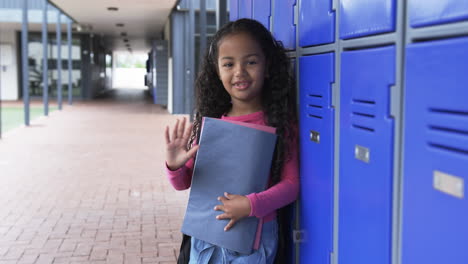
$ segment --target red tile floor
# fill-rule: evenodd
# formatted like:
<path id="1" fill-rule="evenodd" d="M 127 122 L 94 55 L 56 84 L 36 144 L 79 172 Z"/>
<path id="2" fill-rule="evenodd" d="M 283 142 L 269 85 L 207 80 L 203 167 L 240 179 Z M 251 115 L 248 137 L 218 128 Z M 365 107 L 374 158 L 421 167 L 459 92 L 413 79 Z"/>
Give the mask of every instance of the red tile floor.
<path id="1" fill-rule="evenodd" d="M 70 106 L 64 103 L 63 111 L 53 111 L 49 117 L 43 117 L 32 122 L 31 126 L 19 128 L 7 133 L 0 141 L 0 264 L 12 263 L 175 263 L 181 236 L 180 229 L 188 196 L 188 191 L 180 192 L 173 190 L 166 179 L 164 172 L 164 130 L 166 125 L 174 123 L 177 117 L 169 114 L 162 107 L 151 104 L 139 90 L 124 90 L 113 92 L 108 98 L 86 102 L 77 102 Z"/>

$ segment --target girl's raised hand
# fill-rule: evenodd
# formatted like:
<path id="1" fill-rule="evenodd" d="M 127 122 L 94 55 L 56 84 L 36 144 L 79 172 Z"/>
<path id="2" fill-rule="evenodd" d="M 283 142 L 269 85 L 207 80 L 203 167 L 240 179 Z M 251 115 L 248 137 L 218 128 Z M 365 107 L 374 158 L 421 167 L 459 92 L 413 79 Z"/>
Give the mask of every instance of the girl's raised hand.
<path id="1" fill-rule="evenodd" d="M 245 217 L 247 217 L 250 215 L 251 207 L 249 199 L 245 196 L 231 194 L 224 192 L 225 197 L 218 197 L 218 200 L 222 202 L 222 205 L 216 205 L 214 210 L 221 211 L 225 212 L 215 218 L 219 220 L 222 219 L 230 219 L 229 223 L 225 226 L 224 231 L 227 231 L 234 226 L 235 223 Z"/>
<path id="2" fill-rule="evenodd" d="M 170 170 L 176 170 L 182 167 L 188 160 L 194 156 L 199 147 L 198 145 L 194 146 L 190 149 L 187 148 L 187 146 L 190 136 L 192 128 L 192 124 L 189 124 L 186 129 L 186 118 L 184 117 L 180 122 L 178 118 L 170 136 L 170 129 L 167 125 L 165 133 L 166 143 L 166 161 L 167 165 Z"/>

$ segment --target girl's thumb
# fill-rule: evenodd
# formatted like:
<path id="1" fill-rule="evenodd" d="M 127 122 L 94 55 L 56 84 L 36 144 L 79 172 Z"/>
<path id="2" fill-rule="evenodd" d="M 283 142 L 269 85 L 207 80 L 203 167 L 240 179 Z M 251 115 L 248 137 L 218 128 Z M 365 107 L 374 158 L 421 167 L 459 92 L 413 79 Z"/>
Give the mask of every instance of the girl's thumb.
<path id="1" fill-rule="evenodd" d="M 197 146 L 193 146 L 187 153 L 190 158 L 194 157 L 194 156 L 199 148 L 199 145 L 195 145 Z"/>

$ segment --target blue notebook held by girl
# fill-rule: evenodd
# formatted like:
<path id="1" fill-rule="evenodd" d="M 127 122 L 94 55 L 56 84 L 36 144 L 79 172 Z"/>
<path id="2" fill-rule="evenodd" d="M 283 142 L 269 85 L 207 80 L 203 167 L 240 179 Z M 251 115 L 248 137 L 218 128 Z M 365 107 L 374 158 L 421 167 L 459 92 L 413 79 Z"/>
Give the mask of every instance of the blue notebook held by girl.
<path id="1" fill-rule="evenodd" d="M 225 232 L 224 228 L 230 220 L 217 220 L 216 216 L 224 212 L 212 210 L 216 205 L 221 204 L 216 198 L 227 192 L 233 194 L 244 195 L 265 190 L 267 186 L 272 159 L 277 137 L 274 128 L 247 123 L 229 121 L 212 118 L 204 118 L 200 137 L 199 146 L 195 162 L 188 204 L 181 232 L 212 244 L 244 254 L 251 254 L 259 220 L 255 217 L 248 217 L 239 221 L 229 230 Z"/>

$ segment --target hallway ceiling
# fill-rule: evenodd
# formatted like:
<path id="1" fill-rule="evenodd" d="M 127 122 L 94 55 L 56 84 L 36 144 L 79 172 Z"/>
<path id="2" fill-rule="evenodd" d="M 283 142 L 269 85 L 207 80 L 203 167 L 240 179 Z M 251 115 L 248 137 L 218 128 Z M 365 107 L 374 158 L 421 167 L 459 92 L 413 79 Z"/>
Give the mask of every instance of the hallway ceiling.
<path id="1" fill-rule="evenodd" d="M 132 51 L 142 51 L 147 52 L 150 50 L 151 40 L 160 39 L 165 25 L 173 8 L 178 1 L 176 0 L 82 0 L 78 1 L 70 0 L 51 0 L 51 2 L 60 8 L 74 19 L 86 30 L 87 27 L 91 26 L 91 32 L 105 37 L 105 44 L 107 49 L 117 51 L 127 51 L 121 32 L 126 32 Z M 119 11 L 109 11 L 107 7 L 117 7 Z M 123 23 L 124 27 L 117 27 L 116 23 Z"/>

